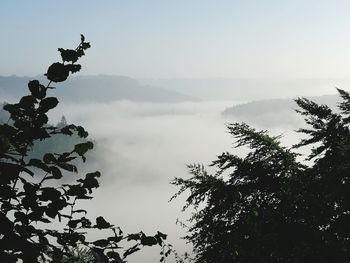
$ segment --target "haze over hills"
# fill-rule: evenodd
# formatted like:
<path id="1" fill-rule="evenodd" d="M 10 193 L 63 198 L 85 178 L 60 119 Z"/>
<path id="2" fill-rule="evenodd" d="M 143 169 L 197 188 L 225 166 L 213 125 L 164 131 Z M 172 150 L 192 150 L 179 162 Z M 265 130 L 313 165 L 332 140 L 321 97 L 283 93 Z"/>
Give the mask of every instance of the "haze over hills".
<path id="1" fill-rule="evenodd" d="M 74 76 L 65 82 L 56 84 L 57 88 L 55 94 L 64 101 L 78 101 L 108 102 L 118 100 L 125 100 L 147 102 L 175 103 L 179 102 L 204 100 L 211 101 L 232 101 L 243 102 L 255 100 L 282 98 L 294 98 L 300 96 L 316 96 L 336 93 L 335 86 L 346 90 L 350 85 L 350 80 L 346 79 L 314 79 L 284 80 L 250 79 L 234 79 L 216 78 L 190 79 L 173 78 L 175 79 L 137 79 L 123 76 L 101 75 L 92 75 L 90 76 Z M 44 84 L 48 81 L 43 77 L 0 76 L 0 99 L 17 98 L 27 93 L 27 84 L 29 80 L 39 78 Z"/>
<path id="2" fill-rule="evenodd" d="M 303 122 L 303 117 L 294 111 L 299 107 L 293 99 L 271 99 L 269 100 L 258 100 L 246 103 L 234 105 L 234 106 L 226 108 L 222 113 L 223 116 L 228 119 L 233 119 L 237 121 L 249 122 L 267 127 L 275 126 L 295 128 L 300 126 Z M 340 99 L 338 95 L 324 95 L 322 96 L 309 97 L 307 98 L 319 104 L 325 104 L 334 109 Z"/>
<path id="3" fill-rule="evenodd" d="M 57 89 L 51 93 L 59 97 L 61 102 L 51 117 L 50 122 L 57 123 L 64 114 L 69 122 L 81 125 L 87 129 L 96 146 L 84 172 L 99 170 L 103 173 L 101 180 L 101 191 L 97 192 L 96 198 L 86 205 L 87 210 L 94 215 L 102 214 L 112 222 L 117 222 L 127 232 L 135 231 L 135 225 L 149 233 L 154 232 L 154 227 L 169 234 L 169 241 L 180 253 L 191 250 L 180 237 L 186 235 L 185 230 L 175 224 L 176 218 L 184 219 L 179 213 L 184 204 L 179 200 L 169 205 L 168 201 L 175 190 L 168 182 L 175 177 L 184 177 L 188 176 L 185 164 L 196 163 L 210 164 L 217 154 L 226 151 L 230 151 L 233 140 L 225 130 L 225 123 L 243 121 L 258 129 L 262 128 L 270 130 L 273 135 L 287 134 L 285 139 L 286 145 L 292 145 L 298 137 L 288 132 L 299 127 L 298 114 L 292 111 L 296 106 L 291 98 L 304 95 L 296 89 L 286 93 L 278 89 L 278 85 L 273 86 L 271 94 L 266 93 L 257 82 L 251 86 L 245 84 L 235 89 L 230 88 L 230 83 L 223 87 L 213 81 L 211 85 L 218 85 L 209 94 L 209 88 L 198 85 L 187 90 L 182 86 L 164 86 L 160 88 L 125 77 L 95 76 L 70 78 L 66 83 L 57 83 Z M 28 94 L 27 83 L 31 78 L 23 77 L 0 77 L 0 99 L 4 94 L 10 95 L 18 100 L 23 94 Z M 154 254 L 135 254 L 135 262 L 159 262 L 158 253 Z M 115 207 L 126 213 L 118 213 L 108 207 L 112 201 Z M 325 103 L 329 100 L 338 100 L 339 96 L 324 96 Z M 240 99 L 244 101 L 256 101 L 231 107 Z M 290 97 L 290 99 L 260 100 L 266 97 L 271 98 L 279 96 L 281 98 Z M 62 138 L 58 138 L 53 145 L 62 145 Z M 221 113 L 226 109 L 231 114 L 225 115 Z M 336 93 L 335 89 L 330 85 L 330 91 Z M 195 101 L 194 97 L 200 97 L 202 101 Z M 207 97 L 212 101 L 204 101 Z"/>
<path id="4" fill-rule="evenodd" d="M 105 102 L 120 100 L 124 100 L 137 101 L 169 103 L 189 101 L 197 101 L 198 99 L 193 96 L 185 95 L 179 92 L 166 89 L 151 85 L 140 85 L 137 80 L 128 77 L 120 76 L 97 75 L 93 76 L 80 76 L 69 78 L 66 82 L 56 84 L 55 96 L 56 96 L 65 101 L 82 101 Z M 42 77 L 29 77 L 7 76 L 0 76 L 0 99 L 17 98 L 27 93 L 27 82 L 33 79 L 38 79 L 43 83 L 47 83 L 47 80 Z"/>
<path id="5" fill-rule="evenodd" d="M 195 96 L 203 100 L 220 100 L 247 101 L 278 98 L 294 98 L 300 96 L 317 96 L 336 93 L 335 86 L 346 90 L 350 85 L 350 79 L 286 79 L 282 80 L 276 79 L 264 79 L 222 78 L 204 78 L 200 79 L 190 78 L 175 78 L 171 79 L 139 79 L 140 83 L 149 85 L 153 85 L 162 87 L 192 96 Z"/>

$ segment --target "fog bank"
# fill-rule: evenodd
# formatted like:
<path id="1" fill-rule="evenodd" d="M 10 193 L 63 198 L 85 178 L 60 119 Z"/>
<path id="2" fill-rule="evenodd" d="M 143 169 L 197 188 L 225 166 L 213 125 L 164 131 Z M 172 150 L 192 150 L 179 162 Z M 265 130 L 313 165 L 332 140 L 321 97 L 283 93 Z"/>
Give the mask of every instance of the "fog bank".
<path id="1" fill-rule="evenodd" d="M 236 102 L 190 102 L 173 104 L 155 103 L 141 103 L 126 101 L 116 101 L 107 103 L 60 104 L 50 117 L 53 122 L 58 121 L 62 115 L 66 116 L 68 122 L 83 125 L 89 132 L 90 136 L 95 142 L 95 148 L 83 169 L 85 171 L 101 170 L 102 174 L 101 187 L 95 192 L 95 199 L 85 203 L 90 212 L 90 216 L 96 215 L 103 215 L 114 224 L 119 225 L 126 233 L 135 232 L 142 230 L 149 234 L 153 234 L 158 230 L 168 234 L 170 243 L 181 253 L 186 251 L 190 252 L 190 247 L 180 237 L 185 235 L 185 230 L 175 224 L 177 218 L 183 220 L 189 217 L 181 213 L 185 196 L 168 204 L 168 200 L 178 190 L 169 183 L 174 177 L 190 177 L 186 169 L 186 164 L 197 163 L 209 164 L 223 151 L 229 151 L 241 154 L 239 149 L 232 150 L 233 140 L 226 130 L 225 124 L 242 120 L 224 117 L 221 112 L 226 108 L 238 103 Z M 142 263 L 155 262 L 159 261 L 159 250 L 155 248 L 148 248 L 134 255 L 130 260 Z M 256 128 L 270 129 L 274 135 L 284 133 L 286 142 L 290 144 L 295 140 L 290 130 L 291 125 L 264 127 L 259 123 Z M 254 118 L 244 121 L 254 125 Z"/>

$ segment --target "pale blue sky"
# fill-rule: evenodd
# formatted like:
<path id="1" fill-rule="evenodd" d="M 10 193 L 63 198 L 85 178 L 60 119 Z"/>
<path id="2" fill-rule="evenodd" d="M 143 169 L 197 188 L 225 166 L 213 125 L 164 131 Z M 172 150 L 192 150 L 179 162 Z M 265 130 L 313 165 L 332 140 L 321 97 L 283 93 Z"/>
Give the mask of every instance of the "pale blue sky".
<path id="1" fill-rule="evenodd" d="M 1 0 L 0 5 L 0 30 L 1 34 L 0 55 L 0 75 L 33 75 L 42 73 L 51 62 L 60 59 L 55 48 L 61 47 L 65 48 L 74 47 L 79 40 L 79 34 L 83 33 L 93 46 L 82 61 L 83 69 L 82 74 L 108 74 L 125 75 L 138 78 L 202 77 L 251 78 L 348 78 L 350 71 L 350 1 L 294 0 L 243 0 L 239 1 L 231 0 L 105 0 L 96 1 L 80 0 L 69 1 L 19 0 Z"/>

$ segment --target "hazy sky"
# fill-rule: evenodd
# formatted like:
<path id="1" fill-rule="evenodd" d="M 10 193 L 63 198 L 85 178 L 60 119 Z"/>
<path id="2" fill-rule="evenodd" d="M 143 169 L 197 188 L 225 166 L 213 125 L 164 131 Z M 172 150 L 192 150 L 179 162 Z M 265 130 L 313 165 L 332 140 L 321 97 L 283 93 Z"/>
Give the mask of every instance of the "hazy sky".
<path id="1" fill-rule="evenodd" d="M 294 0 L 239 1 L 231 0 L 122 0 L 85 1 L 77 0 L 45 1 L 41 0 L 27 1 L 2 0 L 0 4 L 1 60 L 0 75 L 32 75 L 42 73 L 50 62 L 59 59 L 56 47 L 72 48 L 78 41 L 79 33 L 84 33 L 92 44 L 92 48 L 82 62 L 84 67 L 83 74 L 108 74 L 125 75 L 138 78 L 201 77 L 258 78 L 347 78 L 350 71 L 350 1 Z"/>

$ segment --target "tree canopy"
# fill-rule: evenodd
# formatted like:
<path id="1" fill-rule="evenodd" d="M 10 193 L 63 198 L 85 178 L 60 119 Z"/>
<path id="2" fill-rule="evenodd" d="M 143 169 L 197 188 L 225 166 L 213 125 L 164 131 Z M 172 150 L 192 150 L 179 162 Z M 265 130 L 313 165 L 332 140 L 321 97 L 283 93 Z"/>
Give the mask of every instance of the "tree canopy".
<path id="1" fill-rule="evenodd" d="M 194 212 L 189 220 L 191 222 L 186 239 L 193 244 L 195 252 L 194 263 L 261 262 L 350 262 L 350 94 L 343 90 L 338 89 L 341 99 L 337 110 L 333 110 L 326 105 L 319 105 L 305 98 L 300 98 L 295 101 L 299 107 L 298 113 L 303 115 L 308 126 L 297 131 L 308 136 L 293 147 L 282 147 L 279 136 L 270 136 L 267 131 L 259 131 L 243 123 L 234 123 L 227 126 L 229 132 L 236 140 L 236 147 L 246 147 L 250 150 L 243 158 L 228 152 L 221 153 L 212 164 L 216 169 L 216 173 L 210 174 L 201 165 L 195 164 L 188 166 L 192 177 L 188 179 L 176 178 L 172 183 L 180 187 L 179 191 L 174 197 L 189 192 L 184 210 L 192 206 Z M 311 145 L 311 152 L 307 157 L 298 153 L 298 148 Z"/>
<path id="2" fill-rule="evenodd" d="M 80 71 L 81 67 L 77 62 L 90 47 L 90 43 L 85 41 L 85 37 L 81 34 L 81 41 L 76 49 L 58 49 L 63 62 L 55 62 L 49 67 L 46 74 L 49 83 L 45 86 L 37 80 L 31 80 L 28 84 L 30 94 L 21 98 L 18 103 L 4 105 L 4 110 L 8 112 L 11 120 L 0 124 L 0 262 L 5 263 L 22 262 L 26 263 L 43 262 L 107 262 L 122 263 L 131 254 L 139 250 L 144 246 L 161 245 L 161 260 L 172 251 L 170 246 L 164 243 L 166 235 L 158 231 L 154 236 L 148 236 L 142 232 L 131 234 L 123 234 L 120 228 L 108 222 L 104 217 L 100 216 L 91 221 L 87 216 L 87 211 L 79 208 L 79 200 L 87 200 L 92 198 L 93 190 L 99 187 L 100 171 L 95 171 L 79 176 L 78 168 L 73 161 L 80 159 L 85 162 L 87 152 L 93 148 L 93 143 L 87 139 L 88 133 L 84 128 L 73 124 L 69 124 L 63 119 L 60 125 L 55 126 L 48 124 L 48 112 L 55 108 L 59 102 L 57 98 L 48 94 L 54 89 L 51 84 L 65 81 L 69 75 Z M 36 142 L 48 140 L 56 136 L 78 136 L 83 140 L 72 146 L 70 150 L 63 152 L 50 152 L 36 153 L 35 158 L 31 153 Z M 94 240 L 89 240 L 87 234 L 92 231 L 109 231 L 104 234 L 105 238 Z M 62 182 L 64 176 L 71 176 L 73 183 Z M 124 244 L 123 250 L 120 244 Z"/>

